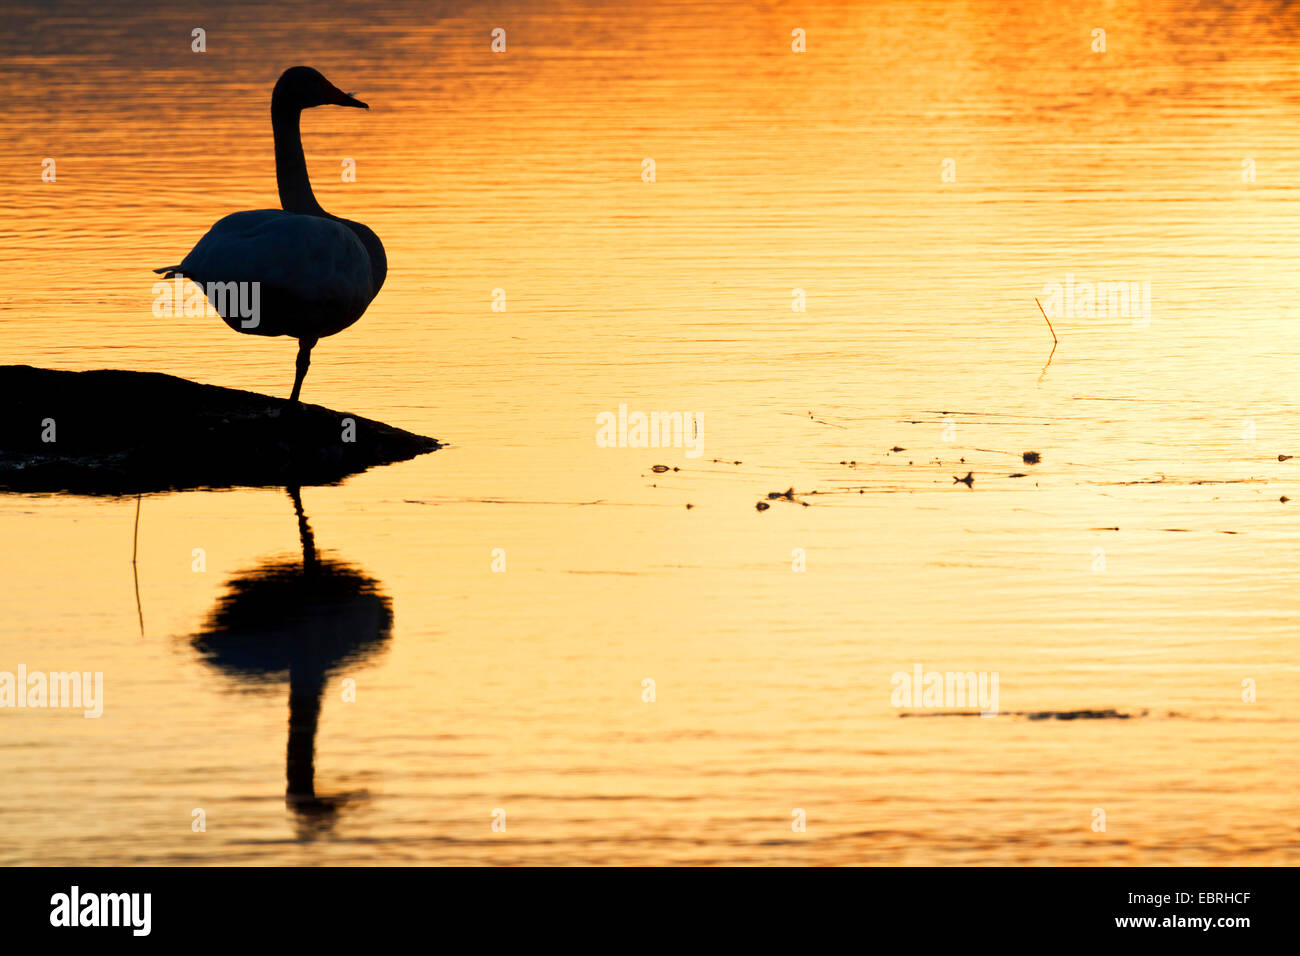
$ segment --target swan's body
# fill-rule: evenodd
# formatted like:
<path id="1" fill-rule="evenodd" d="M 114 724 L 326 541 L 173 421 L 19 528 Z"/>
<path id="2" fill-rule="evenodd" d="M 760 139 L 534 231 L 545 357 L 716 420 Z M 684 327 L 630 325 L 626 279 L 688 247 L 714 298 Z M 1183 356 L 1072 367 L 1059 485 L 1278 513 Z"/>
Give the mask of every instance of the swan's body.
<path id="1" fill-rule="evenodd" d="M 359 319 L 384 283 L 387 264 L 382 242 L 367 226 L 327 214 L 313 197 L 298 129 L 301 110 L 326 103 L 367 108 L 365 104 L 336 88 L 310 67 L 292 67 L 281 76 L 271 97 L 277 179 L 282 208 L 232 213 L 216 223 L 179 265 L 157 270 L 168 278 L 179 274 L 202 286 L 228 326 L 240 332 L 272 336 L 284 335 L 299 339 L 298 369 L 290 401 L 297 401 L 316 340 L 343 330 Z M 218 285 L 258 282 L 258 314 L 251 319 L 239 312 L 240 297 L 216 292 Z"/>
<path id="2" fill-rule="evenodd" d="M 355 323 L 370 302 L 372 288 L 368 254 L 353 232 L 336 220 L 269 209 L 234 213 L 217 222 L 174 271 L 207 288 L 212 283 L 259 281 L 260 316 L 257 325 L 249 327 L 236 309 L 226 308 L 225 323 L 238 331 L 268 336 L 286 335 L 300 339 L 332 335 Z"/>

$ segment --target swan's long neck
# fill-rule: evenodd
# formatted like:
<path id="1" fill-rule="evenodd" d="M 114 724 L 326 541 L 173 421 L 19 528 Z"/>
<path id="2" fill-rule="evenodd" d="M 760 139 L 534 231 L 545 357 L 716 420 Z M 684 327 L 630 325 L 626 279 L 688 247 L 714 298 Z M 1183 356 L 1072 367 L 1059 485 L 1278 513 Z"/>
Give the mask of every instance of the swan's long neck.
<path id="1" fill-rule="evenodd" d="M 300 133 L 300 109 L 272 103 L 272 115 L 277 183 L 282 208 L 289 213 L 322 216 L 327 215 L 314 196 L 309 179 Z"/>

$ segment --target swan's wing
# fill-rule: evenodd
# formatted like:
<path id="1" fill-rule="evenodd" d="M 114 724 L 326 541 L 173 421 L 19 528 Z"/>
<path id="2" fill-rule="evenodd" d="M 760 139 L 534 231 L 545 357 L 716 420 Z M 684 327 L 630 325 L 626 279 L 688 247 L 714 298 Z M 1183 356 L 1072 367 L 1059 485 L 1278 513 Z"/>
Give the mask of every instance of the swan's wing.
<path id="1" fill-rule="evenodd" d="M 260 282 L 264 298 L 268 294 L 300 302 L 305 308 L 316 304 L 332 310 L 363 310 L 373 296 L 369 254 L 351 230 L 334 219 L 288 213 L 281 210 L 255 210 L 232 214 L 218 221 L 185 258 L 177 271 L 197 282 Z"/>

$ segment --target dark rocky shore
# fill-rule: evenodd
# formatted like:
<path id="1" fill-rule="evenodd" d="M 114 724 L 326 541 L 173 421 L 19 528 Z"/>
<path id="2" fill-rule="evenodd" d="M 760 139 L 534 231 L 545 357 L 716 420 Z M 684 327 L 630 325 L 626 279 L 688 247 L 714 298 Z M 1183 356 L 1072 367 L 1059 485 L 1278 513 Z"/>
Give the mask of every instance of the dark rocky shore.
<path id="1" fill-rule="evenodd" d="M 91 495 L 121 495 L 201 488 L 332 484 L 376 465 L 404 461 L 441 447 L 439 442 L 379 422 L 313 405 L 291 406 L 282 398 L 196 383 L 165 374 L 114 370 L 67 372 L 23 366 L 0 366 L 0 490 L 27 492 L 66 492 Z"/>

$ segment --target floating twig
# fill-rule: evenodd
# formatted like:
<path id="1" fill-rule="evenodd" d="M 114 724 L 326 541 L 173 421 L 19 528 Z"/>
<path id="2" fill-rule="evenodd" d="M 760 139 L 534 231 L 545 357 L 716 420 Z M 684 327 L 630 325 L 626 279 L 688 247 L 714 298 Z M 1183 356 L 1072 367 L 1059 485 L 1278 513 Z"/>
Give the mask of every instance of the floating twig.
<path id="1" fill-rule="evenodd" d="M 137 559 L 138 551 L 138 533 L 141 504 L 141 495 L 137 495 L 137 503 L 133 534 L 133 545 L 132 560 L 134 589 L 141 637 L 145 636 L 139 586 Z"/>
<path id="2" fill-rule="evenodd" d="M 1040 384 L 1047 370 L 1050 365 L 1059 342 L 1053 326 L 1046 312 L 1037 296 L 1034 300 L 1042 313 L 1052 335 L 1054 344 L 1047 360 L 1039 376 L 1038 383 Z"/>
<path id="3" fill-rule="evenodd" d="M 1035 301 L 1044 317 L 1054 340 L 1054 346 L 1058 343 L 1058 339 L 1051 322 L 1046 312 L 1038 298 L 1036 296 Z"/>

